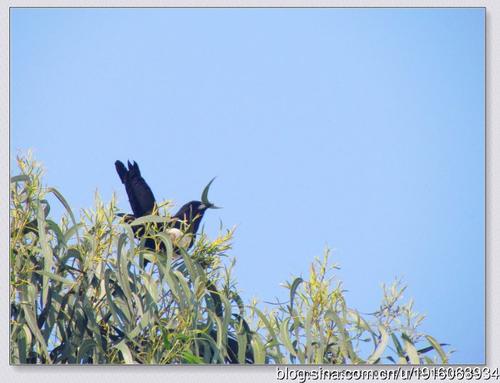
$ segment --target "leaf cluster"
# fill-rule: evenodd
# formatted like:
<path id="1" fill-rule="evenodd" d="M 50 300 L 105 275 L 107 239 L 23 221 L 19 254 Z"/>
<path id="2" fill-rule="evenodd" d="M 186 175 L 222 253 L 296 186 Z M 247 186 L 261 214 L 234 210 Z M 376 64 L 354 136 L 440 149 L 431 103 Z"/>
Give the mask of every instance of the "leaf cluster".
<path id="1" fill-rule="evenodd" d="M 417 332 L 423 317 L 413 312 L 413 302 L 401 303 L 404 286 L 398 283 L 384 289 L 384 298 L 378 311 L 369 315 L 362 315 L 347 305 L 341 282 L 336 280 L 334 272 L 338 267 L 330 264 L 328 251 L 311 265 L 308 278 L 295 278 L 284 286 L 289 290 L 290 301 L 264 308 L 255 301 L 245 305 L 231 274 L 236 260 L 228 258 L 234 231 L 221 229 L 217 238 L 211 239 L 202 231 L 190 252 L 182 248 L 175 249 L 167 232 L 157 230 L 155 223 L 169 219 L 154 214 L 140 219 L 147 229 L 142 240 L 135 239 L 131 224 L 120 218 L 114 196 L 107 205 L 96 195 L 94 208 L 83 210 L 78 220 L 63 195 L 56 188 L 42 186 L 42 167 L 28 156 L 17 158 L 21 174 L 11 178 L 10 199 L 10 341 L 11 364 L 151 364 L 298 363 L 302 364 L 447 363 L 448 355 L 433 337 Z M 65 213 L 58 223 L 50 215 L 50 198 L 64 206 Z M 143 245 L 149 237 L 164 245 L 165 251 L 152 251 Z M 144 267 L 144 258 L 151 262 Z"/>

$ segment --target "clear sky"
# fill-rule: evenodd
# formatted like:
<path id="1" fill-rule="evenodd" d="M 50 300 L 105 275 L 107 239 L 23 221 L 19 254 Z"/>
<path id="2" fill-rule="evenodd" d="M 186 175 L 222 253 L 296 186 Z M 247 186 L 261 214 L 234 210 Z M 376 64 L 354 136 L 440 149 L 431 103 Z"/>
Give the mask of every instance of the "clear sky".
<path id="1" fill-rule="evenodd" d="M 456 363 L 484 363 L 484 200 L 484 9 L 12 9 L 11 14 L 11 157 L 30 148 L 47 169 L 45 182 L 60 189 L 75 210 L 92 206 L 96 188 L 107 202 L 116 191 L 122 211 L 130 211 L 126 195 L 114 168 L 114 160 L 136 160 L 158 200 L 173 199 L 177 207 L 192 199 L 198 199 L 208 180 L 217 175 L 210 192 L 211 200 L 225 209 L 208 211 L 204 219 L 206 232 L 216 234 L 220 219 L 226 227 L 237 226 L 233 254 L 237 259 L 235 275 L 245 298 L 286 299 L 286 291 L 279 284 L 295 275 L 307 275 L 310 262 L 328 245 L 333 249 L 333 261 L 338 262 L 349 305 L 367 313 L 376 309 L 382 298 L 381 285 L 401 276 L 409 286 L 405 297 L 414 297 L 416 310 L 428 315 L 421 329 L 457 350 L 450 360 Z"/>

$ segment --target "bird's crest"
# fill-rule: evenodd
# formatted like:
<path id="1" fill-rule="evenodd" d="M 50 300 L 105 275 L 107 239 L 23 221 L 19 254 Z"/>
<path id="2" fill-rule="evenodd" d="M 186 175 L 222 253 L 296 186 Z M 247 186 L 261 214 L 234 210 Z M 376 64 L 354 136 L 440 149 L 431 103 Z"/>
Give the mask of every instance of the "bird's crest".
<path id="1" fill-rule="evenodd" d="M 218 209 L 221 208 L 216 206 L 208 200 L 208 192 L 210 187 L 212 183 L 215 179 L 217 177 L 215 177 L 207 184 L 202 193 L 201 200 L 201 202 L 209 208 L 216 209 Z"/>

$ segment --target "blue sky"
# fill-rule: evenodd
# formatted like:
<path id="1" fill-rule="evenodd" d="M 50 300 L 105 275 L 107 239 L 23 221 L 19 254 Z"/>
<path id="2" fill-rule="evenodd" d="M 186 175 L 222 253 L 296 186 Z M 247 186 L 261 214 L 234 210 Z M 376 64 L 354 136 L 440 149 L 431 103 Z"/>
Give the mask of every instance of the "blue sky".
<path id="1" fill-rule="evenodd" d="M 415 309 L 428 315 L 421 329 L 456 348 L 452 363 L 484 363 L 484 9 L 11 9 L 11 161 L 20 152 L 30 148 L 47 169 L 45 183 L 58 187 L 76 210 L 91 206 L 96 188 L 107 202 L 116 191 L 122 211 L 130 211 L 127 198 L 113 166 L 115 159 L 136 160 L 158 199 L 172 199 L 177 207 L 198 196 L 211 177 L 217 176 L 209 197 L 225 209 L 209 211 L 204 220 L 206 231 L 215 234 L 220 220 L 228 227 L 237 225 L 233 254 L 237 259 L 235 275 L 245 298 L 286 299 L 286 291 L 278 285 L 294 275 L 307 275 L 309 264 L 327 245 L 333 249 L 332 259 L 342 267 L 338 275 L 343 281 L 349 305 L 365 312 L 374 311 L 382 298 L 381 285 L 400 277 L 409 285 L 406 296 L 415 298 Z"/>

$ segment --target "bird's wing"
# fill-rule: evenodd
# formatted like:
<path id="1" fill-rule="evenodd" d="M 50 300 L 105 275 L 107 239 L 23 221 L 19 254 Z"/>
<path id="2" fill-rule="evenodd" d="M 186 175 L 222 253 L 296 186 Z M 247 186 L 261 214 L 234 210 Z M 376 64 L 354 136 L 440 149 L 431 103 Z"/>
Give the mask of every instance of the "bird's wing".
<path id="1" fill-rule="evenodd" d="M 140 217 L 151 213 L 155 203 L 155 198 L 150 188 L 146 182 L 142 177 L 138 166 L 136 162 L 132 164 L 128 161 L 128 170 L 121 161 L 116 161 L 115 166 L 118 174 L 122 182 L 125 186 L 131 207 L 135 217 Z"/>

